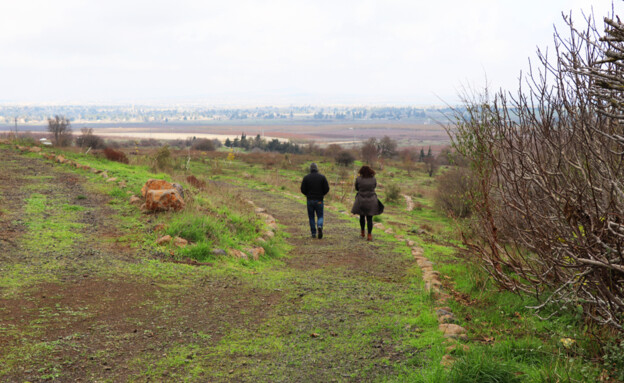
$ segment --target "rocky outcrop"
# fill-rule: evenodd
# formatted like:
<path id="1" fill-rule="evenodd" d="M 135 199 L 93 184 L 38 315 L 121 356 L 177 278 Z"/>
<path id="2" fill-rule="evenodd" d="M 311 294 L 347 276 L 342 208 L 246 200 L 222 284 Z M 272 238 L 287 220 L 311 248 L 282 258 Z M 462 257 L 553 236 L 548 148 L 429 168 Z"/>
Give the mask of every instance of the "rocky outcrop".
<path id="1" fill-rule="evenodd" d="M 174 188 L 173 184 L 170 183 L 164 180 L 150 179 L 149 179 L 142 188 L 141 191 L 143 198 L 146 198 L 147 192 L 151 190 L 161 190 L 172 189 Z"/>
<path id="2" fill-rule="evenodd" d="M 183 199 L 183 190 L 181 186 L 177 184 L 172 184 L 163 180 L 149 179 L 142 188 L 141 192 L 146 202 L 141 206 L 142 210 L 150 212 L 156 212 L 173 210 L 176 211 L 183 209 L 185 207 L 185 203 Z"/>
<path id="3" fill-rule="evenodd" d="M 141 209 L 148 212 L 175 211 L 179 211 L 185 207 L 184 201 L 176 189 L 167 189 L 163 190 L 148 190 L 145 197 L 145 203 L 142 205 Z"/>

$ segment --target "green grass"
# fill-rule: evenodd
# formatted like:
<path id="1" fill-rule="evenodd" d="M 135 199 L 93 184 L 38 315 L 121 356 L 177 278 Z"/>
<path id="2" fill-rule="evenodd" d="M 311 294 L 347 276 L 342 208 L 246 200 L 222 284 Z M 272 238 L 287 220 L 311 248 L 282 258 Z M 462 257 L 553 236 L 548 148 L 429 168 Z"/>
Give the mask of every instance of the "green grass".
<path id="1" fill-rule="evenodd" d="M 61 209 L 56 209 L 57 201 L 50 201 L 45 195 L 34 193 L 26 199 L 24 223 L 28 230 L 23 238 L 30 251 L 39 252 L 53 248 L 57 251 L 66 251 L 70 249 L 78 239 L 82 238 L 81 230 L 84 226 L 82 223 L 76 222 L 77 216 L 75 212 L 83 210 L 83 207 L 65 204 L 61 204 Z"/>

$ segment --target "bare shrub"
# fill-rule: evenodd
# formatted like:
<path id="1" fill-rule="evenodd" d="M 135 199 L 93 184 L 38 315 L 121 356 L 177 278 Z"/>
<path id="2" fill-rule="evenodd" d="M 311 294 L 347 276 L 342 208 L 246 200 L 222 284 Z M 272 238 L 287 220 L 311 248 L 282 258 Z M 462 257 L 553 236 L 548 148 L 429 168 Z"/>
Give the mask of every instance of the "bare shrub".
<path id="1" fill-rule="evenodd" d="M 81 136 L 77 137 L 75 141 L 76 145 L 82 148 L 102 149 L 106 146 L 104 140 L 100 137 L 93 134 L 93 128 L 81 128 Z"/>
<path id="2" fill-rule="evenodd" d="M 355 159 L 355 158 L 351 152 L 347 151 L 341 151 L 336 155 L 335 160 L 338 165 L 346 167 L 350 166 L 354 163 Z"/>
<path id="3" fill-rule="evenodd" d="M 379 157 L 379 153 L 377 145 L 377 141 L 375 138 L 371 138 L 365 142 L 361 148 L 361 153 L 362 159 L 364 163 L 374 167 L 375 164 Z"/>
<path id="4" fill-rule="evenodd" d="M 126 164 L 130 163 L 125 153 L 124 152 L 108 147 L 110 148 L 105 148 L 103 151 L 104 156 L 109 160 Z"/>
<path id="5" fill-rule="evenodd" d="M 206 151 L 213 151 L 217 148 L 216 147 L 213 141 L 214 140 L 207 139 L 201 139 L 197 140 L 193 143 L 192 148 L 193 150 Z"/>
<path id="6" fill-rule="evenodd" d="M 472 205 L 469 197 L 471 192 L 474 187 L 474 182 L 470 170 L 467 168 L 454 167 L 449 170 L 437 178 L 437 188 L 434 197 L 436 206 L 447 214 L 457 218 L 467 218 L 472 212 Z"/>
<path id="7" fill-rule="evenodd" d="M 56 115 L 54 118 L 48 118 L 48 130 L 53 136 L 53 141 L 54 145 L 62 147 L 71 145 L 72 139 L 72 133 L 71 124 L 69 119 L 63 116 Z"/>
<path id="8" fill-rule="evenodd" d="M 465 110 L 458 110 L 455 116 L 459 121 L 453 128 L 453 145 L 461 155 L 468 159 L 477 179 L 475 191 L 470 192 L 477 224 L 474 229 L 479 241 L 466 241 L 468 248 L 480 257 L 497 282 L 508 290 L 532 292 L 543 301 L 538 307 L 582 307 L 587 318 L 622 329 L 624 321 L 624 151 L 622 124 L 624 113 L 624 23 L 605 17 L 603 37 L 590 17 L 586 31 L 576 30 L 567 16 L 570 33 L 566 39 L 555 33 L 556 62 L 538 52 L 541 68 L 530 72 L 526 88 L 513 95 L 500 91 L 490 98 L 488 94 L 466 98 Z M 510 234 L 501 239 L 501 226 Z"/>

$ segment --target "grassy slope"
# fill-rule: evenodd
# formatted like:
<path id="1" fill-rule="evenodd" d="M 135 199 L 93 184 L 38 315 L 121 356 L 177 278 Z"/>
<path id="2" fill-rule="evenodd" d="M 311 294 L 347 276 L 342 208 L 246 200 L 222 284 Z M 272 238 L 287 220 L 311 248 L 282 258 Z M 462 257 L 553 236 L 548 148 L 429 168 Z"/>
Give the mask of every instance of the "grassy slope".
<path id="1" fill-rule="evenodd" d="M 302 202 L 296 198 L 303 166 L 284 163 L 286 170 L 267 170 L 238 161 L 192 161 L 191 173 L 252 188 L 263 194 L 236 194 L 229 206 L 217 196 L 197 196 L 195 208 L 208 214 L 162 214 L 156 218 L 143 216 L 126 203 L 127 193 L 93 174 L 62 167 L 87 179 L 85 189 L 90 193 L 107 193 L 110 197 L 111 221 L 120 231 L 109 240 L 138 256 L 138 262 L 90 260 L 82 267 L 102 277 L 156 283 L 160 290 L 147 298 L 145 310 L 161 319 L 158 329 L 169 334 L 162 342 L 162 349 L 137 353 L 125 362 L 136 380 L 173 380 L 204 381 L 208 379 L 277 381 L 304 380 L 317 381 L 319 376 L 332 380 L 427 381 L 593 381 L 598 371 L 584 357 L 586 346 L 592 344 L 580 329 L 579 318 L 571 314 L 544 323 L 524 307 L 529 299 L 498 292 L 483 272 L 459 256 L 452 223 L 431 209 L 432 184 L 427 176 L 408 177 L 397 169 L 388 168 L 378 176 L 380 183 L 396 182 L 418 202 L 416 211 L 404 213 L 404 202 L 390 203 L 380 221 L 421 245 L 458 294 L 452 306 L 462 325 L 469 329 L 470 351 L 457 354 L 458 362 L 451 370 L 439 366 L 446 344 L 437 329 L 433 301 L 423 290 L 418 269 L 412 264 L 408 249 L 388 235 L 375 233 L 385 240 L 360 251 L 390 255 L 373 265 L 387 265 L 400 280 L 386 280 L 363 273 L 351 273 L 354 266 L 297 268 L 288 259 L 304 259 L 317 250 L 315 245 L 297 240 L 305 231 L 305 217 L 293 213 Z M 175 226 L 198 228 L 197 216 L 232 217 L 233 223 L 250 214 L 239 206 L 243 196 L 255 197 L 280 214 L 283 222 L 304 220 L 304 227 L 290 228 L 290 239 L 279 238 L 267 246 L 275 256 L 290 246 L 286 260 L 267 257 L 260 262 L 220 260 L 211 269 L 161 262 L 148 256 L 163 251 L 152 244 L 157 235 L 150 230 L 158 222 L 168 222 L 171 231 Z M 74 243 L 94 241 L 81 219 L 85 212 L 96 207 L 81 207 L 78 193 L 73 201 L 39 192 L 50 180 L 42 176 L 23 185 L 24 253 L 35 254 L 39 244 L 54 244 L 53 254 L 66 254 Z M 41 313 L 42 323 L 30 323 L 19 328 L 3 326 L 1 336 L 31 335 L 4 353 L 2 374 L 15 373 L 18 364 L 41 364 L 37 379 L 66 376 L 62 362 L 42 355 L 70 347 L 81 348 L 79 341 L 38 341 L 59 310 Z M 43 282 L 62 282 L 69 272 L 62 257 L 44 263 L 25 261 L 4 263 L 0 286 L 4 298 L 29 296 L 29 292 Z M 241 286 L 230 299 L 244 302 L 239 313 L 228 312 L 234 301 L 222 306 L 212 303 L 210 315 L 223 314 L 226 320 L 211 331 L 190 324 L 199 318 L 181 314 L 201 310 L 184 299 L 207 283 Z M 129 181 L 129 188 L 137 194 L 144 179 L 155 176 L 144 167 L 122 165 L 79 155 L 69 156 Z M 346 187 L 338 185 L 328 204 L 347 210 L 351 196 Z M 362 244 L 329 240 L 323 254 L 347 252 Z M 239 239 L 223 231 L 208 242 L 209 246 L 239 246 Z M 332 181 L 351 180 L 328 162 L 319 165 Z M 250 226 L 262 224 L 247 220 L 241 229 L 243 244 L 252 241 Z M 578 341 L 571 349 L 563 346 L 559 339 L 571 337 Z M 194 329 L 188 337 L 174 336 L 185 325 Z M 339 224 L 346 236 L 353 220 Z M 42 212 L 53 218 L 41 221 Z M 201 289 L 212 295 L 216 288 Z M 185 255 L 175 249 L 169 249 L 177 256 Z M 427 234 L 413 234 L 423 228 Z M 89 309 L 77 312 L 89 316 Z"/>

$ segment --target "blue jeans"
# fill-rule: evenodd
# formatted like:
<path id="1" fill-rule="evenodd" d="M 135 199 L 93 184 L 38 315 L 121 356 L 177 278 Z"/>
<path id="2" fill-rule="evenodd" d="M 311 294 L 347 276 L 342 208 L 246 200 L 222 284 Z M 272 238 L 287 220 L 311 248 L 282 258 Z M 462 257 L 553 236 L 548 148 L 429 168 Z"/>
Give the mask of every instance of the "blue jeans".
<path id="1" fill-rule="evenodd" d="M 323 201 L 318 200 L 314 200 L 308 199 L 307 202 L 307 209 L 309 218 L 309 222 L 312 235 L 316 235 L 317 230 L 316 227 L 323 228 Z M 317 218 L 317 222 L 315 225 L 315 212 Z"/>

